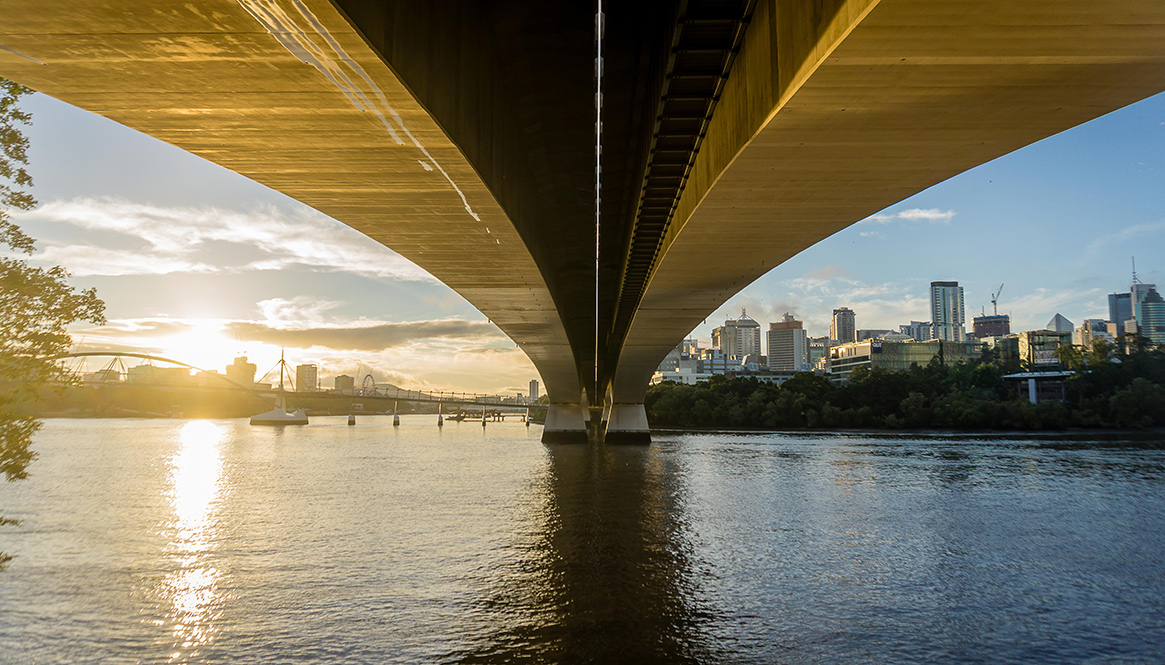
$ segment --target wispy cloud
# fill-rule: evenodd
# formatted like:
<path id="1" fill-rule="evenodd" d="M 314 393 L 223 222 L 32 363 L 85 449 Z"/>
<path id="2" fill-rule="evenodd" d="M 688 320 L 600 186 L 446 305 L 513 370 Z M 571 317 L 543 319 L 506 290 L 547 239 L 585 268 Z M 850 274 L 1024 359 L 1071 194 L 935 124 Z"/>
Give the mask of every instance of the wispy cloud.
<path id="1" fill-rule="evenodd" d="M 935 208 L 927 209 L 914 208 L 892 213 L 882 213 L 873 215 L 863 220 L 865 222 L 883 224 L 899 221 L 939 223 L 948 223 L 957 213 L 952 210 L 943 210 Z"/>
<path id="2" fill-rule="evenodd" d="M 463 340 L 504 339 L 504 335 L 491 323 L 451 319 L 446 320 L 393 323 L 345 327 L 286 328 L 272 326 L 266 323 L 237 321 L 226 324 L 226 332 L 243 340 L 260 342 L 274 345 L 307 348 L 316 346 L 339 350 L 376 351 L 405 345 L 418 340 L 450 339 Z"/>
<path id="3" fill-rule="evenodd" d="M 110 198 L 81 198 L 51 201 L 19 216 L 24 219 L 66 225 L 85 231 L 113 234 L 138 246 L 131 249 L 112 249 L 92 244 L 52 244 L 33 258 L 47 262 L 59 263 L 77 275 L 165 274 L 175 272 L 239 272 L 249 270 L 280 270 L 296 264 L 318 270 L 352 272 L 406 281 L 433 282 L 434 278 L 419 267 L 375 241 L 319 213 L 308 210 L 287 213 L 269 206 L 245 212 L 215 208 L 182 208 L 154 206 Z M 223 258 L 242 252 L 252 253 L 249 260 Z M 236 246 L 239 251 L 224 253 L 222 243 Z"/>
<path id="4" fill-rule="evenodd" d="M 768 285 L 769 290 L 775 290 L 778 295 L 763 297 L 751 288 L 733 298 L 700 328 L 700 334 L 707 338 L 706 329 L 721 324 L 720 318 L 736 318 L 742 306 L 747 306 L 750 315 L 767 327 L 768 322 L 777 321 L 784 312 L 789 312 L 804 322 L 810 336 L 827 335 L 833 308 L 847 306 L 856 311 L 858 327 L 862 329 L 893 329 L 912 320 L 928 320 L 929 303 L 925 286 L 914 281 L 873 283 L 864 283 L 857 279 L 843 266 L 826 266 L 809 272 L 800 277 Z"/>
<path id="5" fill-rule="evenodd" d="M 1099 236 L 1090 242 L 1085 249 L 1084 256 L 1088 259 L 1093 259 L 1106 247 L 1123 243 L 1142 237 L 1158 235 L 1165 231 L 1165 219 L 1160 221 L 1130 225 L 1114 232 Z"/>
<path id="6" fill-rule="evenodd" d="M 340 306 L 342 302 L 314 298 L 307 296 L 297 296 L 290 299 L 278 298 L 269 299 L 258 302 L 257 306 L 267 322 L 282 324 L 300 325 L 309 324 L 323 324 L 325 320 L 324 314 Z"/>
<path id="7" fill-rule="evenodd" d="M 62 246 L 51 246 L 36 254 L 34 259 L 48 264 L 65 266 L 72 274 L 82 276 L 164 275 L 178 272 L 201 273 L 219 272 L 219 268 L 211 264 L 189 260 L 179 255 L 169 255 L 159 252 L 144 253 L 136 250 L 123 250 L 75 245 Z"/>
<path id="8" fill-rule="evenodd" d="M 999 313 L 1013 313 L 1012 330 L 1026 330 L 1042 328 L 1058 313 L 1062 313 L 1078 325 L 1083 319 L 1103 312 L 1102 319 L 1107 316 L 1103 300 L 1104 292 L 1101 288 L 1071 289 L 1058 289 L 1038 288 L 1031 292 L 1007 300 L 1006 310 Z"/>

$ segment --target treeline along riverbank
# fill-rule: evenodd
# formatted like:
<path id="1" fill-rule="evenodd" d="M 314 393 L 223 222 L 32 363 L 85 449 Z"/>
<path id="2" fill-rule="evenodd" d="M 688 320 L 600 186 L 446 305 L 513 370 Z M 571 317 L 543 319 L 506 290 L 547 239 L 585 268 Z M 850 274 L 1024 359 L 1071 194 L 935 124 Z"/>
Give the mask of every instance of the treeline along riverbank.
<path id="1" fill-rule="evenodd" d="M 713 377 L 710 381 L 690 386 L 667 382 L 650 387 L 645 402 L 650 423 L 658 427 L 735 427 L 789 429 L 805 428 L 1011 430 L 1052 430 L 1070 428 L 1104 428 L 1135 429 L 1165 426 L 1165 352 L 1140 342 L 1128 350 L 1099 341 L 1088 353 L 1078 347 L 1065 347 L 1059 354 L 1061 366 L 1077 372 L 1066 380 L 1066 401 L 1035 404 L 1017 396 L 1016 384 L 1003 376 L 1020 368 L 1004 366 L 986 354 L 981 361 L 946 366 L 937 362 L 900 372 L 863 368 L 856 369 L 848 382 L 836 386 L 823 376 L 802 372 L 780 386 L 762 383 L 750 378 Z"/>

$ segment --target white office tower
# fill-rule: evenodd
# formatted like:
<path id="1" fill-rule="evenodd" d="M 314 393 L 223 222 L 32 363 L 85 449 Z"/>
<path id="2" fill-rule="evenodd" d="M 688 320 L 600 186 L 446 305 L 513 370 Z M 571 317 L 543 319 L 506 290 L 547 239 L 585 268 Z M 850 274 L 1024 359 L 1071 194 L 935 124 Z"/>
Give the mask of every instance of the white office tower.
<path id="1" fill-rule="evenodd" d="M 318 389 L 318 369 L 316 364 L 304 364 L 296 367 L 296 379 L 295 388 L 297 392 L 316 392 Z"/>
<path id="2" fill-rule="evenodd" d="M 803 322 L 795 319 L 790 313 L 784 313 L 782 321 L 770 323 L 770 329 L 767 333 L 768 353 L 768 365 L 770 369 L 780 372 L 789 372 L 808 371 L 811 367 L 807 334 L 803 327 Z"/>
<path id="3" fill-rule="evenodd" d="M 833 310 L 832 318 L 830 328 L 830 339 L 841 343 L 856 342 L 856 316 L 855 312 L 847 307 L 842 307 Z"/>
<path id="4" fill-rule="evenodd" d="M 955 281 L 937 281 L 930 284 L 930 298 L 934 338 L 946 341 L 965 341 L 965 320 L 963 288 Z"/>
<path id="5" fill-rule="evenodd" d="M 741 319 L 733 320 L 726 320 L 724 326 L 715 328 L 712 333 L 713 348 L 719 349 L 724 356 L 739 359 L 749 355 L 759 356 L 762 354 L 760 324 L 746 315 L 746 311 L 742 311 Z"/>

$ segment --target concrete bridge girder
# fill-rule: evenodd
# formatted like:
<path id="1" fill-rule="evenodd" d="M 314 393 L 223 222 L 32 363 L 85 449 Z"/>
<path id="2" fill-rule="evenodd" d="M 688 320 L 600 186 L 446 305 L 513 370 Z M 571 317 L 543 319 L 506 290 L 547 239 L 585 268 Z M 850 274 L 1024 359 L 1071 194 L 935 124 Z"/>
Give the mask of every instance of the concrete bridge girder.
<path id="1" fill-rule="evenodd" d="M 615 401 L 631 401 L 643 393 L 656 366 L 676 344 L 735 293 L 803 249 L 915 193 L 973 167 L 1165 89 L 1165 5 L 1150 6 L 1131 0 L 1113 3 L 1071 2 L 1022 6 L 998 0 L 970 3 L 936 3 L 918 0 L 840 3 L 832 17 L 821 17 L 815 38 L 798 37 L 780 19 L 803 2 L 760 2 L 666 240 L 666 245 L 626 338 L 612 390 Z"/>
<path id="2" fill-rule="evenodd" d="M 160 9 L 152 0 L 39 2 L 11 0 L 0 32 L 0 74 L 165 140 L 296 198 L 388 245 L 466 297 L 521 346 L 534 363 L 561 415 L 548 430 L 577 431 L 593 420 L 627 433 L 647 429 L 640 408 L 649 377 L 663 356 L 728 298 L 802 248 L 961 171 L 1165 89 L 1165 5 L 1138 0 L 944 3 L 912 0 L 740 0 L 748 24 L 657 250 L 642 295 L 626 304 L 618 291 L 627 265 L 660 88 L 679 23 L 717 5 L 696 0 L 608 4 L 603 203 L 598 322 L 595 317 L 593 89 L 593 25 L 588 4 L 562 0 L 479 3 L 390 0 L 211 0 Z"/>
<path id="3" fill-rule="evenodd" d="M 345 17 L 327 0 L 278 1 L 218 0 L 162 6 L 151 0 L 128 0 L 114 6 L 100 0 L 49 3 L 17 0 L 5 4 L 0 38 L 0 75 L 148 134 L 287 194 L 389 246 L 465 297 L 523 349 L 538 368 L 549 394 L 578 395 L 580 380 L 558 309 L 541 273 L 507 215 L 461 151 Z"/>

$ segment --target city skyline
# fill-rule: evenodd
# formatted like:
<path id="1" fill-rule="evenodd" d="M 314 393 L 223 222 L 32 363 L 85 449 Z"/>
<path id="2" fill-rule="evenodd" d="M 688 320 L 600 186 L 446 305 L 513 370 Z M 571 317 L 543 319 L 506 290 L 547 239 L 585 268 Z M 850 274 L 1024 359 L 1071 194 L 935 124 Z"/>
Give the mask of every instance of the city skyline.
<path id="1" fill-rule="evenodd" d="M 187 153 L 37 93 L 24 103 L 32 113 L 30 163 L 40 207 L 18 219 L 39 242 L 35 262 L 64 264 L 80 287 L 95 286 L 109 305 L 107 328 L 75 330 L 79 348 L 143 348 L 198 365 L 216 367 L 241 354 L 262 366 L 273 364 L 283 346 L 291 362 L 320 364 L 322 376 L 354 373 L 361 362 L 379 379 L 407 387 L 519 393 L 539 374 L 521 351 L 461 297 L 394 252 L 295 201 Z M 793 257 L 738 293 L 692 332 L 701 339 L 711 339 L 711 329 L 745 308 L 760 322 L 777 321 L 786 310 L 804 322 L 811 337 L 824 334 L 832 308 L 853 308 L 859 329 L 892 329 L 911 320 L 929 320 L 927 285 L 934 280 L 953 280 L 965 286 L 967 318 L 990 309 L 989 294 L 1005 282 L 999 312 L 1011 315 L 1013 331 L 1041 327 L 1058 311 L 1075 321 L 1107 317 L 1107 294 L 1127 288 L 1130 256 L 1137 255 L 1141 280 L 1155 283 L 1165 278 L 1156 259 L 1165 247 L 1165 192 L 1159 181 L 1165 170 L 1165 95 L 1159 95 L 970 170 L 873 215 Z"/>

